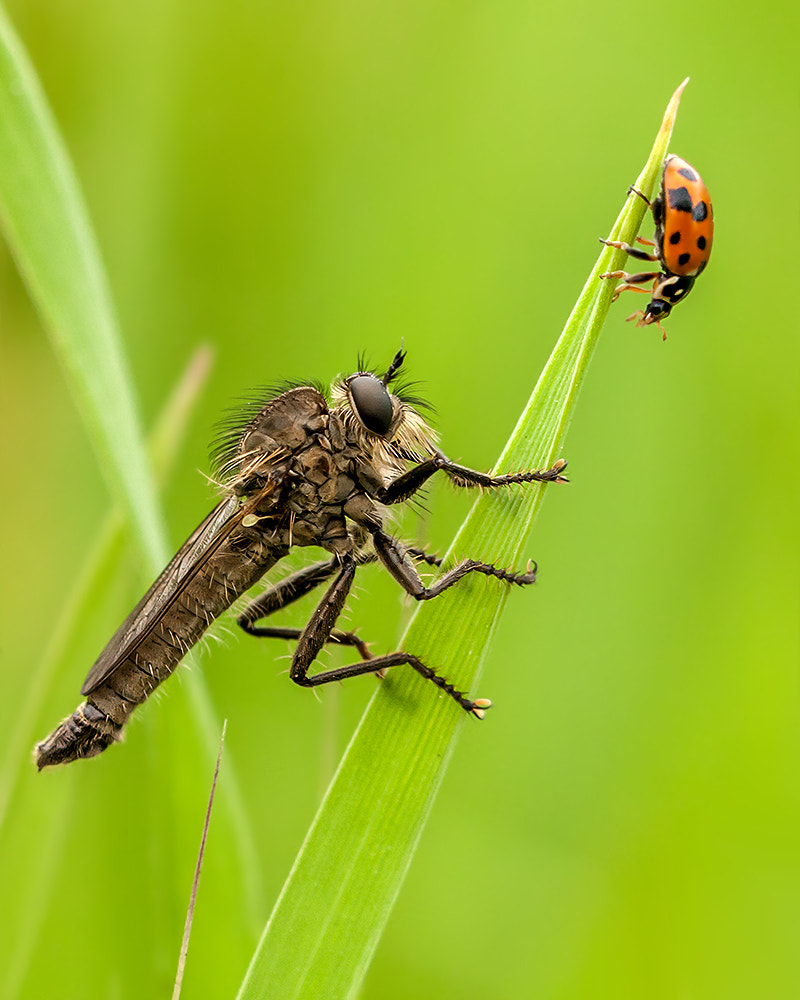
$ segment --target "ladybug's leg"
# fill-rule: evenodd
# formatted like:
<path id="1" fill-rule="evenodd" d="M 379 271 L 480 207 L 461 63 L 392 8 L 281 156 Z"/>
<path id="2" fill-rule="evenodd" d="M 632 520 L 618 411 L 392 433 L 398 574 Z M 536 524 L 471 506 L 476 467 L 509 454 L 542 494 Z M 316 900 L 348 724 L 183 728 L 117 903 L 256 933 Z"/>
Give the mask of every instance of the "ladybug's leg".
<path id="1" fill-rule="evenodd" d="M 655 241 L 637 236 L 635 241 L 643 245 L 651 246 L 655 247 L 656 245 Z"/>
<path id="2" fill-rule="evenodd" d="M 612 271 L 600 275 L 601 278 L 608 279 L 621 279 L 628 286 L 637 286 L 647 284 L 662 276 L 660 272 L 644 272 L 636 274 L 630 274 L 624 271 Z M 639 288 L 634 289 L 638 291 L 650 291 L 649 289 Z"/>
<path id="3" fill-rule="evenodd" d="M 636 324 L 637 328 L 645 327 L 654 323 L 658 328 L 662 335 L 662 340 L 667 340 L 667 333 L 661 325 L 660 321 L 651 317 L 648 320 L 646 311 L 639 310 L 626 317 L 626 322 L 630 322 L 636 320 Z"/>
<path id="4" fill-rule="evenodd" d="M 621 293 L 628 290 L 647 294 L 651 294 L 651 289 L 639 287 L 638 286 L 623 282 L 615 288 L 612 298 L 612 303 L 616 301 Z"/>
<path id="5" fill-rule="evenodd" d="M 659 260 L 657 256 L 638 249 L 626 242 L 612 241 L 600 238 L 600 242 L 610 247 L 624 251 L 633 258 L 640 260 L 654 262 Z M 646 245 L 654 245 L 650 241 L 638 240 Z"/>
<path id="6" fill-rule="evenodd" d="M 652 208 L 652 204 L 650 201 L 643 193 L 633 186 L 630 186 L 628 190 L 628 195 L 635 194 L 639 197 L 646 203 L 648 207 Z"/>
<path id="7" fill-rule="evenodd" d="M 656 280 L 661 276 L 659 272 L 646 272 L 635 274 L 629 274 L 624 271 L 611 271 L 599 276 L 604 279 L 620 279 L 621 283 L 615 288 L 612 298 L 612 302 L 616 301 L 622 291 L 629 290 L 651 294 L 652 288 L 638 287 L 641 285 L 645 285 Z"/>

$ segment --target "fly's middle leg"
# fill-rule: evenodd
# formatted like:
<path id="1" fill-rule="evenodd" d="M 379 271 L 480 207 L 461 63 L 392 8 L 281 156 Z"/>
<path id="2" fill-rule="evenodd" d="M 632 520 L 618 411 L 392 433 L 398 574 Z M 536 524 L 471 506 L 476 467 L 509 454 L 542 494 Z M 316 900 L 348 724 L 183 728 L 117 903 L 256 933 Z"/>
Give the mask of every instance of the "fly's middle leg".
<path id="1" fill-rule="evenodd" d="M 537 566 L 530 561 L 525 572 L 521 573 L 496 567 L 492 564 L 470 559 L 464 560 L 445 573 L 429 587 L 425 586 L 411 559 L 421 550 L 409 550 L 397 539 L 389 535 L 381 529 L 373 531 L 373 542 L 378 559 L 409 595 L 420 601 L 434 599 L 469 573 L 478 573 L 521 586 L 533 584 L 536 580 Z"/>
<path id="2" fill-rule="evenodd" d="M 316 587 L 330 579 L 341 567 L 340 559 L 334 558 L 304 568 L 284 579 L 252 601 L 238 617 L 237 622 L 244 631 L 253 636 L 298 641 L 303 633 L 303 629 L 277 626 L 258 626 L 256 622 L 288 606 L 303 597 Z M 354 647 L 364 661 L 372 658 L 367 643 L 354 632 L 333 629 L 326 641 L 331 644 Z M 410 547 L 406 550 L 414 560 L 436 567 L 441 566 L 442 559 L 420 548 Z M 358 565 L 377 561 L 376 554 L 362 552 L 355 558 Z M 374 671 L 383 677 L 383 670 Z"/>
<path id="3" fill-rule="evenodd" d="M 280 610 L 300 599 L 316 587 L 330 579 L 341 567 L 340 559 L 334 558 L 304 568 L 276 584 L 253 601 L 238 617 L 237 622 L 244 631 L 254 636 L 298 641 L 303 633 L 302 629 L 271 626 L 258 626 L 254 623 Z M 333 644 L 355 647 L 364 661 L 372 658 L 367 645 L 356 633 L 332 629 L 326 641 Z"/>
<path id="4" fill-rule="evenodd" d="M 357 565 L 356 560 L 350 557 L 343 561 L 340 572 L 311 618 L 299 639 L 289 674 L 293 681 L 303 687 L 313 687 L 362 675 L 382 671 L 394 666 L 409 665 L 425 678 L 433 683 L 457 702 L 461 708 L 478 718 L 483 718 L 486 710 L 492 703 L 487 699 L 470 699 L 418 658 L 410 653 L 398 652 L 372 658 L 365 662 L 357 663 L 328 670 L 309 676 L 308 671 L 317 656 L 334 631 L 335 624 L 342 611 L 353 582 Z"/>

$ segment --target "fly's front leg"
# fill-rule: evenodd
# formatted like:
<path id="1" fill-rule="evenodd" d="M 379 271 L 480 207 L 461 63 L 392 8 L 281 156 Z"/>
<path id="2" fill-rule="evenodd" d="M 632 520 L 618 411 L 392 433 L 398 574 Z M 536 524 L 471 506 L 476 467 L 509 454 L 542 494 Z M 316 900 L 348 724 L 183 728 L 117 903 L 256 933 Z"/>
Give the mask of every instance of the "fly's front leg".
<path id="1" fill-rule="evenodd" d="M 559 459 L 549 469 L 541 470 L 534 470 L 493 476 L 452 462 L 444 456 L 440 455 L 441 462 L 440 467 L 450 479 L 454 485 L 463 488 L 479 487 L 485 489 L 489 489 L 534 482 L 549 483 L 565 483 L 569 481 L 562 475 L 568 463 L 563 459 Z"/>
<path id="2" fill-rule="evenodd" d="M 261 595 L 238 616 L 237 622 L 244 631 L 253 636 L 293 640 L 299 640 L 304 632 L 300 629 L 269 626 L 256 626 L 254 622 L 266 617 L 298 600 L 322 583 L 330 579 L 340 568 L 340 562 L 336 557 L 304 568 L 281 581 Z M 355 647 L 364 661 L 370 659 L 371 655 L 365 642 L 356 633 L 332 630 L 326 641 L 335 644 Z M 370 556 L 361 561 L 371 561 Z"/>
<path id="3" fill-rule="evenodd" d="M 441 467 L 439 457 L 438 456 L 426 460 L 401 475 L 378 493 L 376 499 L 384 505 L 391 505 L 405 501 L 420 489 L 430 477 L 434 475 Z"/>
<path id="4" fill-rule="evenodd" d="M 335 624 L 342 611 L 353 581 L 357 564 L 353 558 L 348 557 L 343 560 L 340 572 L 300 636 L 290 671 L 290 676 L 294 682 L 303 687 L 313 687 L 369 673 L 381 673 L 390 667 L 408 665 L 451 697 L 466 711 L 481 719 L 492 703 L 487 699 L 471 700 L 414 655 L 402 651 L 372 658 L 368 661 L 339 667 L 309 676 L 307 671 L 333 632 Z"/>
<path id="5" fill-rule="evenodd" d="M 560 458 L 551 468 L 544 470 L 536 470 L 506 475 L 494 476 L 471 469 L 453 462 L 440 452 L 431 457 L 397 478 L 376 495 L 376 499 L 385 506 L 405 501 L 424 485 L 427 480 L 438 471 L 443 471 L 456 486 L 490 488 L 510 485 L 514 483 L 543 482 L 568 482 L 561 474 L 568 463 Z"/>

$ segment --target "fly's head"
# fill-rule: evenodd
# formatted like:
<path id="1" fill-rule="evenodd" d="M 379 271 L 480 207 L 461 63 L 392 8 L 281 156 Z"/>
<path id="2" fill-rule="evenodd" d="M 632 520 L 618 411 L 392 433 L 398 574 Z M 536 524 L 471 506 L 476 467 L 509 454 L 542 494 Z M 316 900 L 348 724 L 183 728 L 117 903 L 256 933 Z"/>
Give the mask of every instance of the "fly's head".
<path id="1" fill-rule="evenodd" d="M 436 435 L 417 408 L 427 408 L 425 401 L 410 393 L 411 385 L 399 383 L 390 389 L 391 383 L 396 381 L 406 355 L 402 350 L 397 353 L 385 374 L 380 376 L 373 372 L 361 370 L 344 379 L 333 382 L 331 392 L 336 412 L 344 422 L 346 434 L 385 483 L 403 471 L 408 461 L 421 461 L 436 451 Z"/>

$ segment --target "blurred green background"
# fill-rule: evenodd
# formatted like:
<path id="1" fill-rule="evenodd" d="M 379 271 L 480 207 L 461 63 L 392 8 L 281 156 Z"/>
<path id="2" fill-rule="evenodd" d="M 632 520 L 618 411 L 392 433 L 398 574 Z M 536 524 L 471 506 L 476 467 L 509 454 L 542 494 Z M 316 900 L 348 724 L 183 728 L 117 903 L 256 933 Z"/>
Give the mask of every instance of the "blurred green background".
<path id="1" fill-rule="evenodd" d="M 529 547 L 542 572 L 535 592 L 514 594 L 480 686 L 497 706 L 485 726 L 468 725 L 362 993 L 363 999 L 788 998 L 800 995 L 797 938 L 800 886 L 798 748 L 798 346 L 790 257 L 772 253 L 796 247 L 798 134 L 797 5 L 706 3 L 686 11 L 687 29 L 659 7 L 648 18 L 577 1 L 557 8 L 518 2 L 314 3 L 14 2 L 8 8 L 41 77 L 80 177 L 109 272 L 146 426 L 150 426 L 197 345 L 213 345 L 215 363 L 163 501 L 175 546 L 211 508 L 214 493 L 201 476 L 215 419 L 245 389 L 285 377 L 325 379 L 354 370 L 359 350 L 384 366 L 404 339 L 410 375 L 425 382 L 447 453 L 480 469 L 492 466 L 647 154 L 671 91 L 690 74 L 671 148 L 700 169 L 714 199 L 718 235 L 710 266 L 688 303 L 667 320 L 668 340 L 623 323 L 639 298 L 613 308 L 565 448 L 573 483 L 551 494 Z M 0 837 L 0 964 L 7 997 L 165 997 L 171 988 L 212 769 L 195 733 L 184 672 L 136 715 L 124 746 L 95 761 L 39 775 L 25 758 Z M 212 820 L 183 997 L 232 997 L 339 755 L 374 687 L 369 677 L 315 697 L 288 682 L 286 652 L 229 631 L 196 661 L 229 732 L 221 781 L 237 779 L 248 815 L 235 833 L 223 806 Z M 53 626 L 110 504 L 64 380 L 7 252 L 0 251 L 0 409 L 3 476 L 0 734 L 9 735 Z M 30 746 L 76 705 L 87 668 L 143 589 L 130 554 L 82 624 L 30 734 Z M 365 570 L 351 617 L 378 651 L 393 649 L 408 610 L 391 579 Z M 405 532 L 444 552 L 469 502 L 440 486 L 430 491 L 430 515 L 406 518 Z M 250 837 L 252 852 L 243 886 L 238 853 Z M 283 619 L 301 624 L 305 604 Z"/>

